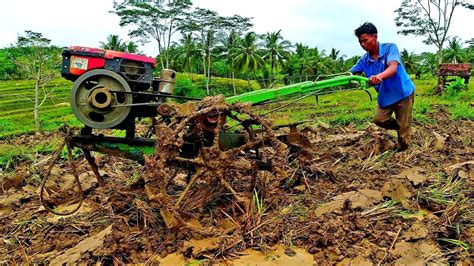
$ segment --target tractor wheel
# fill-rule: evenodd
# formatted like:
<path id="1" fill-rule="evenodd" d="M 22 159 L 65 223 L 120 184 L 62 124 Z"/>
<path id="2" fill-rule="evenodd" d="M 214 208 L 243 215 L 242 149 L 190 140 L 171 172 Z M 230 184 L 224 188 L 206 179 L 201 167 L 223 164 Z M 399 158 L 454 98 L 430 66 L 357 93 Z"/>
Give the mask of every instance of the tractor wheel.
<path id="1" fill-rule="evenodd" d="M 126 92 L 132 92 L 125 79 L 116 73 L 103 69 L 89 71 L 78 78 L 74 83 L 71 93 L 71 105 L 73 112 L 79 120 L 87 126 L 93 128 L 97 128 L 101 129 L 112 128 L 122 123 L 129 115 L 131 108 L 129 105 L 132 104 L 132 95 Z M 113 91 L 125 92 L 123 93 L 117 93 Z"/>

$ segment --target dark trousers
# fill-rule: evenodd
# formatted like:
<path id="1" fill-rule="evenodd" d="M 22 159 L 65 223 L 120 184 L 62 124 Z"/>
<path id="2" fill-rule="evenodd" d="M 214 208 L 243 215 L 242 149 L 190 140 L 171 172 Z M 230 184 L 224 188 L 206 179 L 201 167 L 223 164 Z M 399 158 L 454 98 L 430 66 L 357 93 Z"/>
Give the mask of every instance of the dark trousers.
<path id="1" fill-rule="evenodd" d="M 401 147 L 408 147 L 409 143 L 409 138 L 412 121 L 412 117 L 414 98 L 414 92 L 411 95 L 404 99 L 394 104 L 384 108 L 377 107 L 377 110 L 373 122 L 377 125 L 381 127 L 386 129 L 397 130 L 398 136 L 398 142 Z M 395 113 L 395 120 L 392 116 L 392 113 Z"/>

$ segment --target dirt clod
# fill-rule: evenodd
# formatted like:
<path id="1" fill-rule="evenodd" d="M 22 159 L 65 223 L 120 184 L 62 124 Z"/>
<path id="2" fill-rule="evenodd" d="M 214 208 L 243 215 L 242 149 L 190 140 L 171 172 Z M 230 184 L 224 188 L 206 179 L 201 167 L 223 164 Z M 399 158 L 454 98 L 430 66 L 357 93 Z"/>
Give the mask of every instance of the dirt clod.
<path id="1" fill-rule="evenodd" d="M 300 131 L 309 142 L 308 147 L 282 143 L 279 138 L 287 129 L 275 130 L 268 119 L 253 114 L 248 106 L 227 106 L 218 98 L 211 98 L 197 105 L 179 106 L 175 109 L 177 120 L 157 125 L 158 139 L 154 155 L 146 157 L 144 166 L 125 159 L 93 154 L 107 183 L 99 187 L 83 155 L 74 160 L 85 192 L 82 209 L 73 215 L 59 218 L 40 208 L 38 171 L 44 169 L 52 154 L 39 154 L 31 161 L 22 161 L 1 180 L 14 180 L 0 195 L 0 264 L 51 264 L 68 262 L 72 264 L 164 264 L 222 263 L 272 265 L 363 265 L 460 264 L 472 257 L 474 209 L 472 190 L 474 177 L 474 148 L 462 137 L 474 132 L 473 121 L 453 120 L 443 111 L 426 114 L 436 123 L 414 125 L 411 148 L 403 152 L 392 152 L 397 139 L 390 133 L 372 125 L 362 130 L 352 125 L 342 127 L 323 124 Z M 249 123 L 246 141 L 248 145 L 235 149 L 222 149 L 213 141 L 223 115 L 234 115 L 234 124 Z M 59 160 L 54 167 L 54 178 L 46 185 L 49 195 L 58 199 L 59 204 L 52 206 L 60 211 L 71 207 L 71 201 L 61 202 L 74 187 L 70 167 L 66 160 Z M 8 140 L 16 145 L 37 145 L 40 137 L 27 135 Z M 182 154 L 187 141 L 199 146 L 199 152 Z M 202 130 L 195 127 L 203 118 L 215 123 Z M 446 141 L 435 146 L 433 132 L 438 134 Z M 42 136 L 47 139 L 60 138 L 58 132 Z"/>

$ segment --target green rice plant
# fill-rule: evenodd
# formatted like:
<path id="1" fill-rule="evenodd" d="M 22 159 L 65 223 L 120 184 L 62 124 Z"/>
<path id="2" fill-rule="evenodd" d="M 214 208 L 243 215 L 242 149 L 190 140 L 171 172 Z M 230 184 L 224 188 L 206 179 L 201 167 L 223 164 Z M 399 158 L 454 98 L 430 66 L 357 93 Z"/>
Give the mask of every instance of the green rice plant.
<path id="1" fill-rule="evenodd" d="M 142 176 L 137 172 L 133 172 L 133 173 L 130 177 L 129 176 L 125 182 L 125 185 L 129 187 L 136 185 L 141 179 L 142 181 Z"/>
<path id="2" fill-rule="evenodd" d="M 75 160 L 82 156 L 83 154 L 83 153 L 82 149 L 75 147 L 71 149 L 71 151 L 72 159 Z M 65 145 L 61 151 L 60 158 L 60 159 L 65 160 L 69 160 L 68 150 L 66 146 Z"/>
<path id="3" fill-rule="evenodd" d="M 463 196 L 463 192 L 464 182 L 461 178 L 457 178 L 454 176 L 448 176 L 440 172 L 436 181 L 435 181 L 427 187 L 421 190 L 419 194 L 420 199 L 422 199 L 436 203 L 440 205 L 448 206 L 457 201 Z"/>
<path id="4" fill-rule="evenodd" d="M 263 215 L 265 211 L 263 200 L 263 198 L 259 197 L 258 193 L 256 189 L 254 189 L 253 197 L 253 201 L 255 204 L 256 210 L 258 215 Z"/>
<path id="5" fill-rule="evenodd" d="M 37 186 L 41 185 L 42 181 L 42 179 L 40 175 L 38 174 L 32 174 L 28 176 L 25 181 L 26 184 L 30 184 L 36 186 Z"/>
<path id="6" fill-rule="evenodd" d="M 199 260 L 195 259 L 193 259 L 188 261 L 184 264 L 187 266 L 200 265 L 207 265 L 209 263 L 209 259 L 203 259 Z"/>
<path id="7" fill-rule="evenodd" d="M 460 240 L 455 239 L 443 238 L 439 238 L 438 240 L 452 244 L 456 246 L 458 246 L 462 248 L 466 251 L 468 251 L 473 247 L 467 243 Z"/>
<path id="8" fill-rule="evenodd" d="M 408 210 L 403 210 L 399 211 L 396 215 L 401 217 L 405 219 L 421 219 L 425 216 L 426 216 L 431 213 L 430 212 L 426 210 L 422 209 L 420 210 L 415 212 Z"/>

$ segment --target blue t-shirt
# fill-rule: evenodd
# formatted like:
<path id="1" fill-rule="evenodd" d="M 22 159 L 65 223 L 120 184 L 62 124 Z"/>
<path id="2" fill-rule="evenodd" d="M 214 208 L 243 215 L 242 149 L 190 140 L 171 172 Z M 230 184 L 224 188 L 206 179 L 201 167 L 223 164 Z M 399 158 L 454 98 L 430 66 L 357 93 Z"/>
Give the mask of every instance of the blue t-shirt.
<path id="1" fill-rule="evenodd" d="M 364 72 L 367 77 L 381 73 L 388 67 L 388 62 L 397 61 L 398 65 L 397 71 L 395 75 L 382 81 L 381 84 L 375 86 L 375 88 L 378 93 L 378 103 L 381 108 L 383 108 L 393 104 L 411 95 L 414 91 L 415 87 L 408 75 L 402 63 L 398 49 L 396 45 L 392 43 L 379 43 L 379 57 L 374 61 L 368 52 L 360 58 L 356 65 L 352 67 L 350 71 L 353 73 Z"/>

